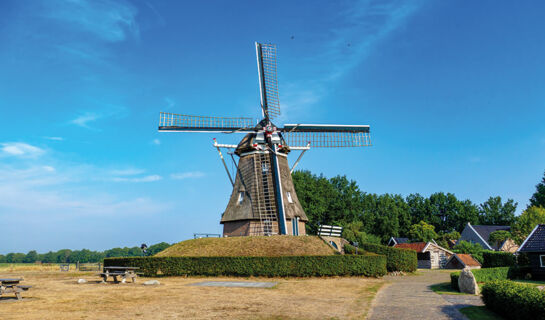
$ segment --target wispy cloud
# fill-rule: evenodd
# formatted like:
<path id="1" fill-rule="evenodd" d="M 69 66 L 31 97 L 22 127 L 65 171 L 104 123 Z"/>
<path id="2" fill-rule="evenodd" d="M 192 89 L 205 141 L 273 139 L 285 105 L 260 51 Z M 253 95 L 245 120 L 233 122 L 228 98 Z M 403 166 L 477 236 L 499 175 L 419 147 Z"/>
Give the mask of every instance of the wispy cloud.
<path id="1" fill-rule="evenodd" d="M 115 177 L 111 179 L 111 181 L 118 182 L 129 182 L 133 183 L 148 182 L 153 182 L 161 180 L 163 178 L 159 175 L 147 175 L 149 176 L 137 177 Z"/>
<path id="2" fill-rule="evenodd" d="M 198 171 L 194 171 L 192 172 L 188 172 L 174 173 L 170 175 L 170 178 L 176 180 L 180 180 L 194 178 L 200 178 L 205 176 L 206 175 L 202 172 Z"/>
<path id="3" fill-rule="evenodd" d="M 1 150 L 4 155 L 11 156 L 29 158 L 35 158 L 40 156 L 45 153 L 45 150 L 35 146 L 26 143 L 18 142 L 8 142 L 4 143 L 0 143 L 2 147 Z"/>
<path id="4" fill-rule="evenodd" d="M 161 143 L 162 142 L 158 139 L 153 139 L 152 142 L 153 145 L 160 145 Z"/>
<path id="5" fill-rule="evenodd" d="M 369 1 L 356 1 L 339 15 L 342 27 L 333 30 L 332 35 L 333 39 L 329 41 L 323 58 L 331 63 L 326 64 L 330 67 L 328 74 L 329 80 L 334 80 L 342 76 L 362 62 L 380 43 L 405 24 L 410 17 L 421 7 L 423 1 L 377 0 Z"/>
<path id="6" fill-rule="evenodd" d="M 168 110 L 172 109 L 176 104 L 171 98 L 167 97 L 165 97 L 164 100 L 166 103 L 165 111 Z"/>
<path id="7" fill-rule="evenodd" d="M 301 80 L 283 85 L 282 96 L 282 120 L 290 119 L 290 115 L 306 114 L 308 109 L 327 95 L 332 82 L 336 81 L 359 66 L 379 45 L 396 31 L 403 27 L 410 18 L 421 8 L 423 1 L 377 0 L 346 1 L 346 5 L 334 19 L 334 25 L 339 26 L 333 29 L 327 34 L 311 35 L 324 39 L 323 44 L 314 50 L 315 54 L 307 60 L 309 64 L 322 67 L 313 69 L 314 74 L 308 74 L 308 80 Z"/>
<path id="8" fill-rule="evenodd" d="M 110 42 L 120 42 L 130 37 L 139 39 L 139 28 L 136 19 L 137 12 L 136 8 L 127 2 L 119 0 L 114 1 L 106 0 L 58 0 L 44 2 L 46 9 L 44 14 L 48 18 L 67 24 L 71 28 L 87 32 L 94 35 L 98 38 Z"/>
<path id="9" fill-rule="evenodd" d="M 99 115 L 95 113 L 86 112 L 84 113 L 79 115 L 74 119 L 69 122 L 71 123 L 84 128 L 90 128 L 88 124 L 91 122 L 95 121 L 100 118 L 100 115 Z"/>
<path id="10" fill-rule="evenodd" d="M 66 140 L 62 137 L 58 137 L 52 136 L 53 137 L 48 136 L 44 136 L 46 137 L 42 137 L 45 139 L 55 141 L 63 141 Z"/>
<path id="11" fill-rule="evenodd" d="M 96 128 L 91 126 L 90 124 L 97 121 L 101 119 L 112 118 L 118 119 L 127 116 L 128 110 L 126 107 L 118 105 L 106 103 L 99 101 L 94 101 L 93 104 L 100 106 L 100 107 L 93 111 L 87 111 L 81 112 L 73 119 L 68 122 L 70 123 L 86 129 L 99 130 Z"/>
<path id="12" fill-rule="evenodd" d="M 118 176 L 126 176 L 137 175 L 141 174 L 145 172 L 145 170 L 141 169 L 131 168 L 126 169 L 112 170 L 109 172 L 113 175 Z"/>

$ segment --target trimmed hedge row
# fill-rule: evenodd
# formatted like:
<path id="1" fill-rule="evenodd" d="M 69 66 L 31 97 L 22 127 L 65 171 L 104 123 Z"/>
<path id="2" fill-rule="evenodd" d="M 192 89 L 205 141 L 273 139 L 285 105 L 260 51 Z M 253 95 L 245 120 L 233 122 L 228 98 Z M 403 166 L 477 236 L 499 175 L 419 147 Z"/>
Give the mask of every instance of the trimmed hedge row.
<path id="1" fill-rule="evenodd" d="M 490 282 L 484 285 L 482 291 L 483 300 L 486 307 L 508 319 L 545 319 L 545 293 L 535 287 L 529 285 L 516 283 L 504 280 Z"/>
<path id="2" fill-rule="evenodd" d="M 481 283 L 487 283 L 492 281 L 501 280 L 507 280 L 519 278 L 523 278 L 530 268 L 524 267 L 513 266 L 511 267 L 500 267 L 492 268 L 472 269 L 471 272 L 475 275 L 476 282 Z M 451 281 L 451 288 L 459 291 L 458 283 L 458 279 L 461 271 L 450 273 Z"/>
<path id="3" fill-rule="evenodd" d="M 139 271 L 146 276 L 170 276 L 193 275 L 216 276 L 260 276 L 271 277 L 294 276 L 298 277 L 321 276 L 356 276 L 379 277 L 387 273 L 385 256 L 373 254 L 363 255 L 302 256 L 264 257 L 143 257 L 109 258 L 104 259 L 104 266 L 127 266 L 140 267 Z"/>
<path id="4" fill-rule="evenodd" d="M 492 251 L 483 251 L 483 263 L 482 267 L 484 268 L 507 267 L 516 265 L 516 258 L 513 254 L 508 252 Z"/>
<path id="5" fill-rule="evenodd" d="M 417 267 L 417 256 L 416 251 L 408 249 L 396 248 L 393 247 L 375 244 L 363 243 L 360 248 L 361 249 L 370 252 L 386 256 L 387 261 L 387 265 L 386 265 L 388 272 L 400 271 L 407 272 L 412 272 L 416 271 Z"/>

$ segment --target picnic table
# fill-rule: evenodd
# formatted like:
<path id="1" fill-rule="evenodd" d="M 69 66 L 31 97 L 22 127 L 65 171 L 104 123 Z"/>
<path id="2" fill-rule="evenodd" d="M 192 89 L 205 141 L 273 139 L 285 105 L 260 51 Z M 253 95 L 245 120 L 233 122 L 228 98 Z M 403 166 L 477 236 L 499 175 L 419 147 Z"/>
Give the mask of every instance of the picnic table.
<path id="1" fill-rule="evenodd" d="M 121 277 L 121 283 L 126 283 L 126 280 L 130 278 L 134 284 L 135 281 L 136 283 L 137 273 L 134 271 L 140 268 L 138 267 L 134 267 L 114 266 L 105 266 L 102 273 L 99 273 L 105 283 L 110 276 L 114 278 L 114 282 L 118 283 L 117 276 Z"/>
<path id="2" fill-rule="evenodd" d="M 23 285 L 19 285 L 19 283 L 24 280 L 21 278 L 0 278 L 0 296 L 1 296 L 8 293 L 14 293 L 18 300 L 22 300 L 21 293 L 21 292 L 25 291 L 31 288 L 32 286 Z"/>

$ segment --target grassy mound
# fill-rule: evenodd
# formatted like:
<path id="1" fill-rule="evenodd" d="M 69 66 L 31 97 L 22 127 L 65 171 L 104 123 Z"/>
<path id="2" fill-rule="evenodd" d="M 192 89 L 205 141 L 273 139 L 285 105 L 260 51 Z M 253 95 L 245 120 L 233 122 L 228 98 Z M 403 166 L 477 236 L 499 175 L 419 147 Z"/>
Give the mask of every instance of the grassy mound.
<path id="1" fill-rule="evenodd" d="M 317 256 L 334 255 L 335 251 L 319 237 L 315 236 L 253 236 L 251 237 L 208 238 L 194 239 L 183 241 L 174 245 L 155 255 L 158 257 L 179 257 L 188 256 L 192 257 L 233 256 L 251 256 L 255 257 L 270 256 L 303 256 L 308 255 Z"/>

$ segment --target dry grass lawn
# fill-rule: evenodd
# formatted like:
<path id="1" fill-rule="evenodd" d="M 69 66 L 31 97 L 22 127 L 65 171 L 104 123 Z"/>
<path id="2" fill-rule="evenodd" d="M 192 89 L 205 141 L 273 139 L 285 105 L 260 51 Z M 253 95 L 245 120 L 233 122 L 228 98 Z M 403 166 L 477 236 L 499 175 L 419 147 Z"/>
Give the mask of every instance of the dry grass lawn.
<path id="1" fill-rule="evenodd" d="M 23 301 L 17 301 L 10 296 L 0 298 L 0 319 L 214 319 L 218 318 L 229 319 L 359 319 L 364 318 L 377 291 L 384 284 L 384 280 L 369 278 L 277 278 L 185 278 L 181 277 L 159 278 L 161 286 L 149 287 L 141 285 L 147 278 L 139 278 L 137 284 L 98 284 L 99 277 L 90 272 L 83 273 L 58 271 L 58 267 L 44 267 L 34 266 L 26 268 L 0 266 L 0 277 L 24 277 L 24 284 L 33 285 L 31 290 L 23 293 Z M 223 281 L 275 281 L 279 284 L 273 289 L 206 287 L 187 286 L 189 284 L 204 281 Z M 86 278 L 89 282 L 85 284 L 76 284 L 77 278 Z"/>
<path id="2" fill-rule="evenodd" d="M 157 254 L 156 256 L 283 256 L 306 255 L 331 255 L 336 254 L 334 250 L 320 238 L 316 236 L 284 236 L 262 236 L 242 237 L 220 238 L 206 238 L 194 239 L 183 241 L 172 246 Z"/>

